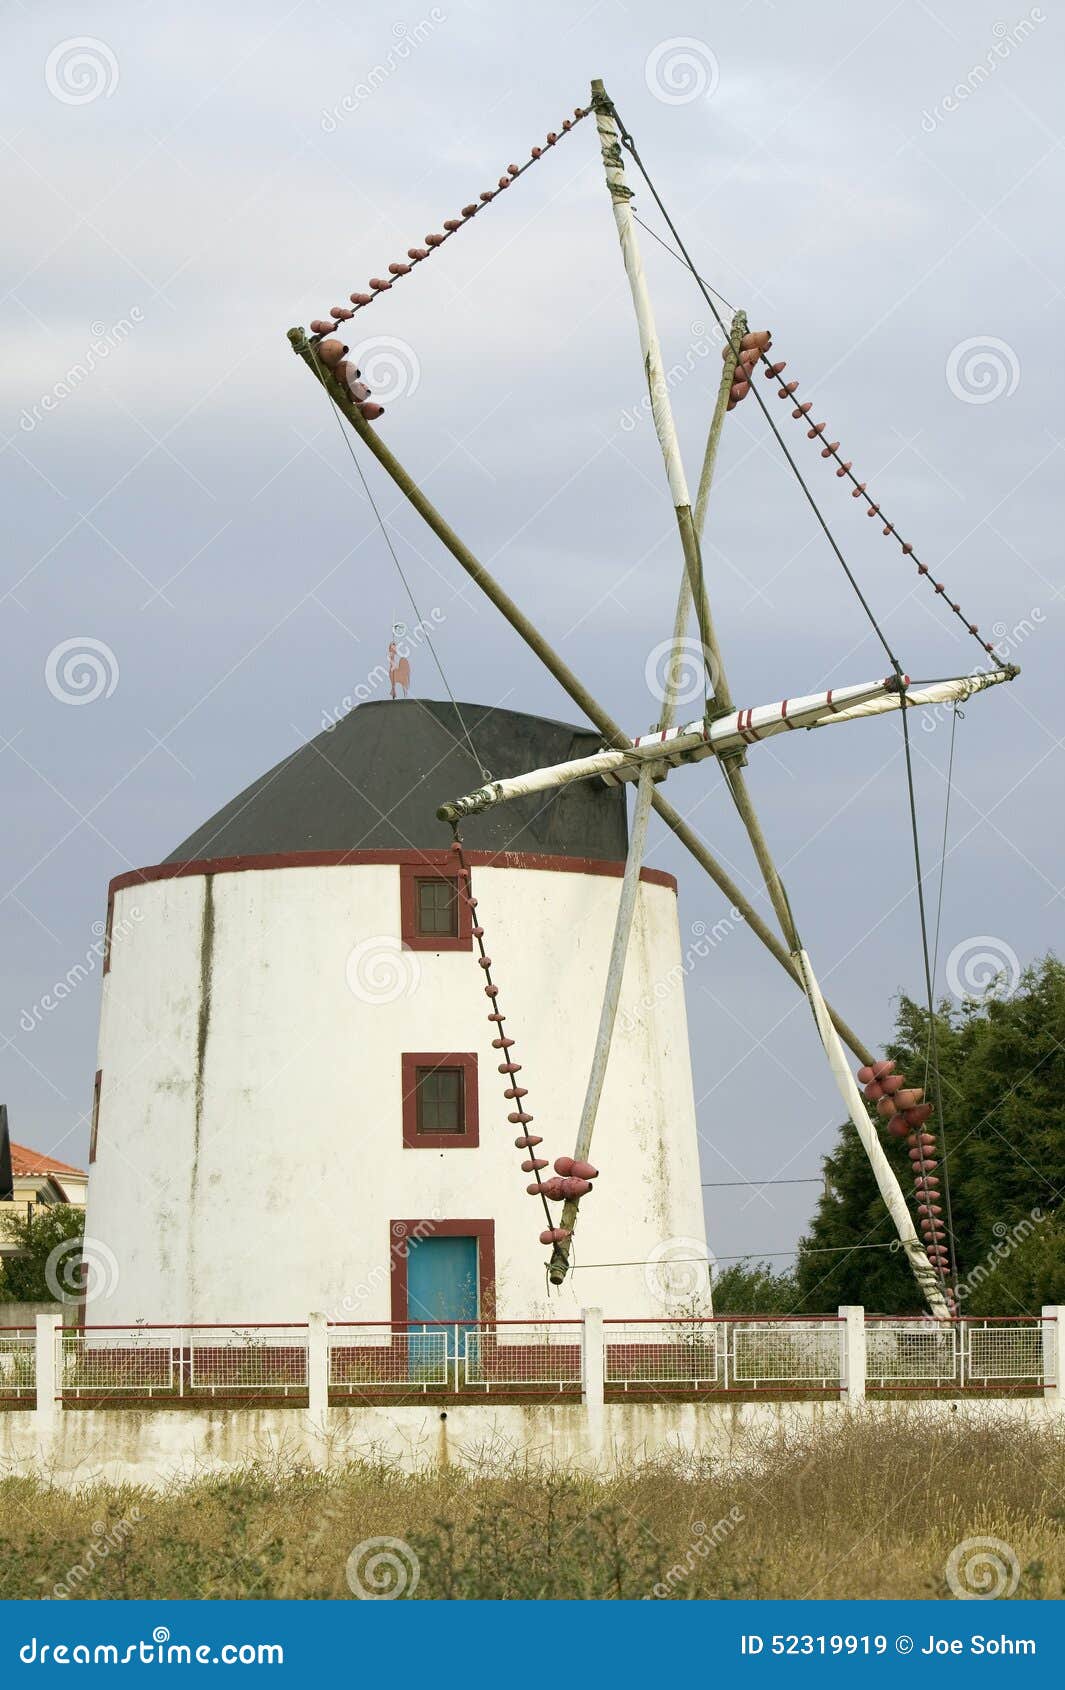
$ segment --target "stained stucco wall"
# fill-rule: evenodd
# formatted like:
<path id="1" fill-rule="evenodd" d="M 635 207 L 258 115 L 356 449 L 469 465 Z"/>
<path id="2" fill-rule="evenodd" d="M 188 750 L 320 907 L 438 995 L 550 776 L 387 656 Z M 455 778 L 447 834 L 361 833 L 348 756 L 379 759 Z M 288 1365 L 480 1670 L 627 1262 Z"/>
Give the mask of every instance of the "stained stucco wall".
<path id="1" fill-rule="evenodd" d="M 616 1315 L 661 1315 L 658 1281 L 641 1267 L 594 1268 L 583 1264 L 642 1262 L 672 1238 L 702 1239 L 703 1223 L 675 893 L 662 883 L 644 882 L 594 1150 L 602 1176 L 581 1209 L 576 1274 L 548 1301 L 540 1206 L 526 1192 L 493 1051 L 482 974 L 471 954 L 400 950 L 400 869 L 393 863 L 289 867 L 164 878 L 116 892 L 114 922 L 122 935 L 105 978 L 99 1053 L 102 1077 L 96 1154 L 89 1185 L 87 1236 L 101 1247 L 89 1321 L 298 1321 L 310 1307 L 344 1319 L 388 1319 L 396 1219 L 493 1219 L 499 1317 L 576 1314 L 581 1303 L 597 1302 Z M 474 889 L 535 1124 L 551 1157 L 572 1150 L 597 1021 L 620 882 L 616 875 L 495 867 L 474 869 Z M 402 1145 L 400 1060 L 403 1052 L 476 1052 L 479 1066 L 480 1148 L 408 1149 Z"/>

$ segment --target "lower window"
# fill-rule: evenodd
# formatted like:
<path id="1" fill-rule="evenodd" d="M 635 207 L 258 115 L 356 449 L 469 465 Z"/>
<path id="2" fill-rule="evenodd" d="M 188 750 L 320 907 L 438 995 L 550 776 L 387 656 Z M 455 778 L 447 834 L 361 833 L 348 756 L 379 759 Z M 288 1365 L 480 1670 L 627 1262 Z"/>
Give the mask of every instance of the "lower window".
<path id="1" fill-rule="evenodd" d="M 479 1139 L 476 1053 L 404 1053 L 402 1057 L 402 1118 L 404 1146 L 414 1148 L 477 1147 Z"/>

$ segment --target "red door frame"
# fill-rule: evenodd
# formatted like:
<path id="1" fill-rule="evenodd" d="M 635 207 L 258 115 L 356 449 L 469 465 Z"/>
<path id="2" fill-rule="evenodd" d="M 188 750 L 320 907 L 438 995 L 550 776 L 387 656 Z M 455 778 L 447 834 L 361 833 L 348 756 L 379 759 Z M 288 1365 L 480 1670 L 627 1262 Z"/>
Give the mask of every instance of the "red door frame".
<path id="1" fill-rule="evenodd" d="M 482 1322 L 494 1319 L 496 1299 L 494 1219 L 444 1220 L 425 1219 L 393 1220 L 390 1224 L 391 1292 L 391 1317 L 394 1325 L 401 1325 L 408 1320 L 408 1241 L 450 1236 L 473 1237 L 477 1239 L 478 1271 L 478 1319 Z"/>

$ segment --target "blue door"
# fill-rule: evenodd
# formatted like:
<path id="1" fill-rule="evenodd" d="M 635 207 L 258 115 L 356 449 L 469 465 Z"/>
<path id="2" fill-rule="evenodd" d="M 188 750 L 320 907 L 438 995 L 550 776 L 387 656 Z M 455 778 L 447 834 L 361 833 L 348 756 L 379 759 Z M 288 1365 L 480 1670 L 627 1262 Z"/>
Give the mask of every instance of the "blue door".
<path id="1" fill-rule="evenodd" d="M 407 1269 L 407 1318 L 410 1323 L 450 1323 L 443 1339 L 438 1335 L 443 1329 L 426 1325 L 424 1338 L 411 1329 L 410 1338 L 412 1367 L 419 1363 L 419 1342 L 424 1352 L 423 1365 L 429 1366 L 441 1354 L 441 1344 L 446 1341 L 446 1354 L 452 1362 L 457 1356 L 458 1328 L 475 1324 L 479 1313 L 478 1242 L 475 1236 L 445 1236 L 412 1240 L 408 1246 Z"/>

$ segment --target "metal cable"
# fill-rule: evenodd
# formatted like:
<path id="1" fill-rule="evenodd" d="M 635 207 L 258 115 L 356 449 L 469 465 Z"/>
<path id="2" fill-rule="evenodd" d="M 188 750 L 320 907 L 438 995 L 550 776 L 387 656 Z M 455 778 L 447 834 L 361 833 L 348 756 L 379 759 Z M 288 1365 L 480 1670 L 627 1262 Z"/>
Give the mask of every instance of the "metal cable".
<path id="1" fill-rule="evenodd" d="M 563 120 L 560 132 L 549 132 L 544 147 L 534 147 L 528 160 L 520 166 L 508 166 L 506 175 L 498 179 L 497 189 L 482 191 L 478 200 L 465 207 L 461 219 L 448 219 L 443 234 L 426 237 L 428 249 L 408 249 L 409 264 L 398 263 L 395 270 L 389 265 L 389 278 L 375 278 L 380 283 L 369 295 L 356 302 L 355 296 L 350 296 L 351 308 L 339 307 L 329 312 L 334 320 L 329 326 L 316 332 L 317 339 L 337 329 L 380 298 L 417 265 L 427 260 L 455 234 L 473 220 L 508 187 L 521 176 L 588 115 L 591 108 L 576 107 L 572 119 Z M 414 257 L 413 252 L 420 252 L 420 257 Z"/>
<path id="2" fill-rule="evenodd" d="M 403 569 L 383 518 L 378 507 L 328 384 L 317 353 L 317 348 L 313 340 L 309 345 L 314 362 L 342 438 L 358 474 L 364 492 L 376 519 L 402 584 L 410 601 L 419 625 L 425 630 L 425 641 L 431 653 L 471 753 L 473 760 L 485 782 L 492 780 L 491 772 L 483 764 L 460 709 Z"/>
<path id="3" fill-rule="evenodd" d="M 885 519 L 885 532 L 895 538 L 905 554 L 911 556 L 919 574 L 928 577 L 938 596 L 943 597 L 951 611 L 962 624 L 968 634 L 975 639 L 982 652 L 991 656 L 996 663 L 1000 660 L 993 645 L 981 638 L 978 625 L 970 623 L 960 604 L 947 597 L 944 585 L 934 580 L 927 565 L 923 563 L 912 545 L 902 539 L 895 525 Z M 849 480 L 854 496 L 866 498 L 868 514 L 884 517 L 883 509 L 866 496 L 866 484 L 859 482 L 850 465 L 840 455 L 837 444 L 823 447 L 822 456 L 833 460 L 838 465 L 837 476 Z M 690 270 L 704 292 L 705 299 L 707 288 L 732 309 L 724 295 L 710 285 L 696 270 L 687 254 L 676 251 L 653 230 L 633 213 L 634 218 L 670 256 Z M 760 361 L 765 367 L 767 374 L 784 386 L 783 377 L 777 373 L 769 352 L 763 350 L 760 354 Z M 776 434 L 776 429 L 769 418 L 769 412 L 759 393 L 751 382 L 756 400 Z M 634 150 L 630 147 L 634 158 L 639 166 L 639 160 Z M 781 392 L 778 397 L 792 397 Z M 640 167 L 646 181 L 646 172 Z M 654 187 L 648 182 L 653 195 Z M 724 327 L 719 316 L 716 320 Z M 822 436 L 818 432 L 817 439 Z"/>
<path id="4" fill-rule="evenodd" d="M 893 1240 L 885 1243 L 824 1247 L 806 1250 L 779 1250 L 775 1251 L 755 1250 L 736 1255 L 723 1256 L 712 1253 L 712 1263 L 725 1261 L 744 1261 L 777 1257 L 842 1253 L 847 1254 L 862 1250 L 886 1250 L 897 1253 L 897 1241 Z M 573 1271 L 603 1268 L 687 1265 L 692 1264 L 710 1265 L 711 1257 L 696 1257 L 686 1258 L 669 1257 L 666 1261 L 631 1261 L 573 1264 Z"/>
<path id="5" fill-rule="evenodd" d="M 753 383 L 752 391 L 816 519 L 831 547 L 893 669 L 900 686 L 900 714 L 902 722 L 907 788 L 915 868 L 923 965 L 930 1026 L 934 1027 L 934 1009 L 927 921 L 922 880 L 918 823 L 903 669 L 821 511 L 815 498 L 773 419 L 761 393 Z M 621 141 L 633 159 L 706 303 L 727 339 L 728 334 L 721 316 L 654 184 L 620 115 L 614 107 Z M 935 1095 L 941 1101 L 941 1089 L 933 1030 L 933 1061 L 935 1065 Z M 953 1236 L 949 1228 L 951 1275 L 956 1284 L 957 1272 Z M 919 1137 L 917 1146 L 922 1152 L 918 1167 L 923 1171 L 927 1163 Z M 938 1277 L 946 1284 L 948 1276 L 937 1266 Z"/>

